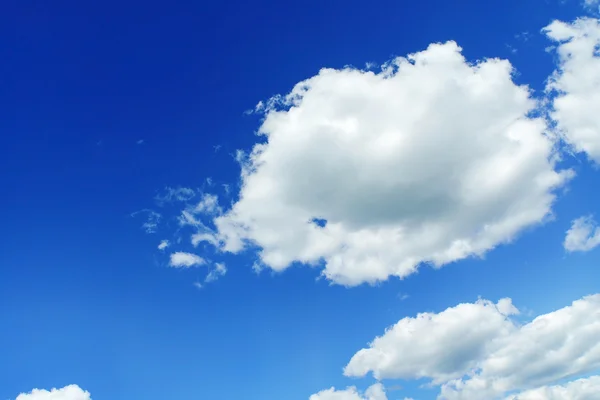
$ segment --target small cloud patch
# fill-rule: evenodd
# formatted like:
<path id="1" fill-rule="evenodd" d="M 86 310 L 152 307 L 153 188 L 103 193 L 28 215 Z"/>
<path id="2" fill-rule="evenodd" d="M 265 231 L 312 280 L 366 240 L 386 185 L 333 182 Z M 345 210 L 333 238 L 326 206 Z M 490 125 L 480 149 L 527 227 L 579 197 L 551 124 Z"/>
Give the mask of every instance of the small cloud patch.
<path id="1" fill-rule="evenodd" d="M 192 253 L 180 252 L 175 252 L 170 255 L 170 259 L 169 266 L 175 268 L 189 268 L 205 264 L 207 262 L 203 258 L 197 255 Z"/>

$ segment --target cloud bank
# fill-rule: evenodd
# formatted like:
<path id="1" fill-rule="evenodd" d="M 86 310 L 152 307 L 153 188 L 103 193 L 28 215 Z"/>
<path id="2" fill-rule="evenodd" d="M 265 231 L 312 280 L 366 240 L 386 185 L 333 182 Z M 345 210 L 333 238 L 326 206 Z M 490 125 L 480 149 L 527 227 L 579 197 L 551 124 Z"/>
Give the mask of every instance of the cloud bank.
<path id="1" fill-rule="evenodd" d="M 560 393 L 562 388 L 539 388 L 563 379 L 596 371 L 600 368 L 600 293 L 582 298 L 563 308 L 537 317 L 531 322 L 521 325 L 511 318 L 519 312 L 508 298 L 495 303 L 485 300 L 457 305 L 438 313 L 424 313 L 412 318 L 404 318 L 371 342 L 368 347 L 357 352 L 351 359 L 344 371 L 347 376 L 362 377 L 371 372 L 377 379 L 414 379 L 425 378 L 441 388 L 440 399 L 451 400 L 482 400 L 496 398 L 518 390 L 538 389 L 528 392 L 530 397 L 539 392 L 548 391 Z M 575 390 L 585 384 L 580 382 L 563 390 Z"/>

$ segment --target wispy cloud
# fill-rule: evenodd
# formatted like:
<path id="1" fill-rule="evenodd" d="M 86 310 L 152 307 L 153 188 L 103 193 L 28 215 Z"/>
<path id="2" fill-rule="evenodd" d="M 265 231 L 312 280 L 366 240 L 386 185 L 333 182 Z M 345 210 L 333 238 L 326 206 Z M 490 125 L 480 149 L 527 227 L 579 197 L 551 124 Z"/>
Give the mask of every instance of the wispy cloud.
<path id="1" fill-rule="evenodd" d="M 201 200 L 194 209 L 194 213 L 213 214 L 221 214 L 222 210 L 219 204 L 217 196 L 212 194 L 204 194 Z"/>
<path id="2" fill-rule="evenodd" d="M 196 288 L 201 289 L 203 288 L 203 284 L 201 282 L 195 281 L 193 284 Z"/>
<path id="3" fill-rule="evenodd" d="M 227 273 L 227 269 L 224 263 L 215 263 L 214 267 L 208 274 L 205 278 L 203 282 L 197 281 L 193 282 L 194 286 L 201 290 L 205 285 L 214 282 Z"/>
<path id="4" fill-rule="evenodd" d="M 170 244 L 169 240 L 163 240 L 159 243 L 158 248 L 159 250 L 163 250 L 167 248 Z"/>
<path id="5" fill-rule="evenodd" d="M 182 226 L 186 226 L 186 225 L 198 227 L 204 227 L 204 225 L 194 214 L 194 213 L 188 210 L 183 210 L 178 218 L 179 225 Z"/>
<path id="6" fill-rule="evenodd" d="M 177 188 L 169 187 L 165 187 L 162 193 L 156 195 L 154 199 L 157 204 L 161 206 L 167 203 L 174 202 L 185 202 L 190 200 L 196 195 L 196 191 L 193 189 L 185 187 L 175 187 Z"/>
<path id="7" fill-rule="evenodd" d="M 143 228 L 147 234 L 156 233 L 159 223 L 162 217 L 162 215 L 150 209 L 145 209 L 131 213 L 131 217 L 136 217 L 137 215 L 144 214 L 146 215 L 146 221 L 142 225 L 142 230 Z"/>
<path id="8" fill-rule="evenodd" d="M 227 273 L 227 269 L 224 263 L 216 263 L 213 270 L 211 270 L 205 279 L 205 283 L 213 282 L 220 278 L 222 276 L 223 276 Z"/>
<path id="9" fill-rule="evenodd" d="M 525 31 L 515 35 L 515 39 L 520 40 L 524 42 L 528 42 L 531 37 L 531 36 L 530 32 L 526 31 Z"/>
<path id="10" fill-rule="evenodd" d="M 198 246 L 199 243 L 205 242 L 210 244 L 216 247 L 217 246 L 219 245 L 219 241 L 215 234 L 207 232 L 200 232 L 193 234 L 191 237 L 191 242 L 194 247 Z"/>
<path id="11" fill-rule="evenodd" d="M 178 218 L 178 222 L 181 227 L 190 226 L 197 228 L 198 232 L 192 236 L 192 243 L 196 246 L 199 242 L 204 241 L 215 244 L 219 242 L 212 238 L 214 235 L 211 229 L 202 221 L 202 217 L 205 216 L 214 217 L 222 214 L 222 209 L 219 205 L 218 198 L 216 195 L 208 194 L 204 194 L 199 202 L 194 206 L 190 206 L 181 211 L 181 213 Z"/>
<path id="12" fill-rule="evenodd" d="M 518 52 L 517 48 L 512 46 L 513 45 L 507 44 L 506 45 L 507 49 L 513 54 L 516 54 Z"/>

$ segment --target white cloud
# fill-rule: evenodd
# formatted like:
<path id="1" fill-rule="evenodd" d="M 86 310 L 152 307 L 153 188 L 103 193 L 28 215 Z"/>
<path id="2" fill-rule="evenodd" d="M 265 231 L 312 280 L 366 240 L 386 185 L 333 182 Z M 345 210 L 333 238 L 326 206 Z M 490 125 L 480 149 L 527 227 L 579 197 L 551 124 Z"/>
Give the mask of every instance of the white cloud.
<path id="1" fill-rule="evenodd" d="M 566 378 L 591 372 L 600 368 L 600 293 L 575 301 L 569 306 L 538 317 L 522 326 L 508 316 L 518 312 L 507 298 L 495 304 L 483 299 L 473 304 L 462 304 L 436 314 L 421 314 L 415 318 L 404 318 L 371 343 L 369 348 L 361 350 L 354 355 L 345 369 L 345 375 L 363 376 L 370 372 L 379 378 L 396 378 L 407 379 L 430 378 L 434 384 L 441 385 L 441 397 L 445 400 L 482 400 L 495 398 L 517 390 L 525 390 L 551 384 Z"/>
<path id="2" fill-rule="evenodd" d="M 227 269 L 224 263 L 215 263 L 214 269 L 210 271 L 206 278 L 205 277 L 205 282 L 207 283 L 215 281 L 226 274 L 227 273 Z"/>
<path id="3" fill-rule="evenodd" d="M 509 299 L 502 299 L 497 304 L 484 300 L 480 300 L 473 304 L 467 303 L 450 308 L 438 314 L 426 313 L 419 314 L 416 318 L 404 318 L 387 330 L 384 335 L 375 339 L 367 349 L 363 349 L 356 353 L 345 368 L 344 374 L 348 376 L 363 376 L 370 372 L 378 379 L 393 378 L 411 379 L 430 378 L 438 384 L 454 378 L 459 378 L 476 366 L 478 360 L 490 351 L 491 339 L 509 334 L 515 329 L 513 324 L 506 316 L 517 312 Z"/>
<path id="4" fill-rule="evenodd" d="M 543 30 L 550 39 L 558 43 L 556 50 L 559 60 L 558 68 L 549 81 L 547 87 L 548 91 L 558 93 L 553 102 L 553 110 L 550 114 L 551 118 L 556 121 L 558 131 L 564 139 L 576 152 L 585 152 L 591 160 L 600 163 L 600 104 L 600 20 L 589 18 L 581 18 L 570 24 L 556 20 Z"/>
<path id="5" fill-rule="evenodd" d="M 146 214 L 146 221 L 142 224 L 142 228 L 145 232 L 149 234 L 156 233 L 159 224 L 161 219 L 162 219 L 162 215 L 152 210 L 148 209 L 145 209 L 131 213 L 131 217 L 135 217 L 140 214 Z"/>
<path id="6" fill-rule="evenodd" d="M 176 268 L 188 268 L 196 266 L 205 264 L 207 262 L 202 258 L 195 254 L 183 252 L 175 252 L 170 255 L 170 261 L 169 266 Z"/>
<path id="7" fill-rule="evenodd" d="M 319 392 L 310 396 L 309 400 L 388 400 L 383 387 L 380 383 L 376 383 L 367 389 L 363 395 L 354 387 L 350 387 L 344 390 L 336 390 L 333 387 Z"/>
<path id="8" fill-rule="evenodd" d="M 563 244 L 565 249 L 570 252 L 579 251 L 588 251 L 600 245 L 600 227 L 598 227 L 596 222 L 592 216 L 586 216 L 573 220 L 571 228 L 566 232 L 566 237 Z"/>
<path id="9" fill-rule="evenodd" d="M 505 400 L 594 400 L 600 398 L 600 376 L 594 376 L 589 378 L 576 380 L 563 385 L 551 386 L 546 386 L 527 391 L 514 395 L 508 396 Z"/>
<path id="10" fill-rule="evenodd" d="M 184 187 L 178 187 L 174 188 L 170 187 L 165 187 L 163 193 L 155 196 L 155 200 L 157 204 L 162 205 L 166 203 L 175 202 L 185 202 L 191 200 L 196 194 L 195 190 L 190 188 Z"/>
<path id="11" fill-rule="evenodd" d="M 167 248 L 170 244 L 169 240 L 163 240 L 159 243 L 158 248 L 159 250 L 163 250 Z"/>
<path id="12" fill-rule="evenodd" d="M 76 385 L 70 385 L 60 389 L 51 389 L 50 391 L 46 390 L 36 389 L 29 393 L 22 393 L 17 396 L 16 400 L 92 400 L 89 392 L 83 390 Z"/>
<path id="13" fill-rule="evenodd" d="M 266 114 L 259 131 L 268 141 L 256 145 L 242 164 L 242 186 L 238 200 L 228 212 L 214 220 L 225 251 L 239 252 L 250 243 L 259 246 L 261 263 L 275 270 L 283 270 L 295 261 L 313 265 L 324 262 L 323 274 L 333 282 L 349 285 L 386 280 L 390 276 L 404 277 L 414 272 L 420 263 L 430 263 L 438 267 L 466 257 L 481 255 L 498 245 L 509 241 L 525 228 L 539 223 L 549 216 L 555 196 L 552 192 L 573 175 L 571 171 L 555 172 L 554 143 L 543 133 L 547 130 L 545 120 L 527 117 L 537 105 L 525 87 L 515 85 L 512 80 L 512 67 L 508 61 L 491 59 L 473 65 L 464 59 L 456 42 L 430 45 L 425 51 L 390 61 L 379 74 L 350 68 L 321 70 L 318 75 L 297 84 L 289 95 L 273 99 L 260 107 Z M 314 218 L 327 220 L 324 228 L 314 223 Z"/>

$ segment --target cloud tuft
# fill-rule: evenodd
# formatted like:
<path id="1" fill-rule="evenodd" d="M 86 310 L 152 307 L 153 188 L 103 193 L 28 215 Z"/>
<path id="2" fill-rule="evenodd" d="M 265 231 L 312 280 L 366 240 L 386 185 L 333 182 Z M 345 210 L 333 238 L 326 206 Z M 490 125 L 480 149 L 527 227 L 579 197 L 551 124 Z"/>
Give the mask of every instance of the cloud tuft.
<path id="1" fill-rule="evenodd" d="M 176 268 L 188 268 L 205 264 L 207 262 L 203 258 L 195 254 L 184 252 L 175 252 L 170 255 L 170 259 L 169 266 Z"/>
<path id="2" fill-rule="evenodd" d="M 563 245 L 568 252 L 577 252 L 575 251 L 584 252 L 589 251 L 600 245 L 600 228 L 591 215 L 574 219 L 570 228 L 567 232 Z"/>

